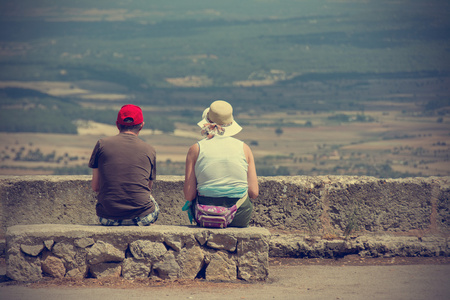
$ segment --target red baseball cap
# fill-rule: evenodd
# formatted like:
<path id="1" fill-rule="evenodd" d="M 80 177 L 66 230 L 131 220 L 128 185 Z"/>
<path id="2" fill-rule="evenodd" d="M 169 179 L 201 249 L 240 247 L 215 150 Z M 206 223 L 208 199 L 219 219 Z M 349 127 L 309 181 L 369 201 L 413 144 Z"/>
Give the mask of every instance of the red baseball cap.
<path id="1" fill-rule="evenodd" d="M 117 123 L 122 125 L 129 126 L 137 125 L 143 123 L 144 120 L 142 111 L 140 107 L 135 105 L 129 104 L 122 106 L 118 114 L 117 121 Z M 127 122 L 124 120 L 128 119 Z"/>

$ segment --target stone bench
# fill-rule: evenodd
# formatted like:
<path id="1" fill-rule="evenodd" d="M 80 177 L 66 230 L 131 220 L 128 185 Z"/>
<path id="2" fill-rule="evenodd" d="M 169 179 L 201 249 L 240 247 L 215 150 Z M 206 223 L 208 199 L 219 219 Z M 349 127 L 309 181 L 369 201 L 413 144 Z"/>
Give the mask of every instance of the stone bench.
<path id="1" fill-rule="evenodd" d="M 126 226 L 122 227 L 106 227 L 98 225 L 76 225 L 41 224 L 37 225 L 19 225 L 8 227 L 6 235 L 6 251 L 7 277 L 17 281 L 37 281 L 46 276 L 57 278 L 67 277 L 71 278 L 102 277 L 122 277 L 126 279 L 143 278 L 158 279 L 185 279 L 204 278 L 208 280 L 235 281 L 233 280 L 258 281 L 265 280 L 268 276 L 268 258 L 270 234 L 268 230 L 256 227 L 244 228 L 211 229 L 192 226 L 178 226 L 154 225 L 147 227 Z"/>

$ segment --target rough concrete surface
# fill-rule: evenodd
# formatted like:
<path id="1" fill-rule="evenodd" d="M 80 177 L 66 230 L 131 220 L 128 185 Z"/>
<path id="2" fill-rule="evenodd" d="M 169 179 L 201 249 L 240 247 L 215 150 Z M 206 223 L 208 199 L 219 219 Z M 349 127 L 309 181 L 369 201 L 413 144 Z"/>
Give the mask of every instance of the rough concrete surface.
<path id="1" fill-rule="evenodd" d="M 418 233 L 423 234 L 450 233 L 450 177 L 437 177 L 394 179 L 382 179 L 364 176 L 280 176 L 280 177 L 259 177 L 260 195 L 252 201 L 254 205 L 254 212 L 250 225 L 269 229 L 286 230 L 297 230 L 309 233 L 322 233 L 342 234 L 357 231 L 372 233 Z M 98 224 L 95 214 L 96 195 L 90 188 L 90 176 L 0 176 L 0 239 L 9 225 L 50 223 L 57 224 Z M 161 209 L 158 225 L 189 225 L 187 214 L 180 209 L 184 204 L 182 176 L 159 176 L 154 185 L 153 194 Z"/>

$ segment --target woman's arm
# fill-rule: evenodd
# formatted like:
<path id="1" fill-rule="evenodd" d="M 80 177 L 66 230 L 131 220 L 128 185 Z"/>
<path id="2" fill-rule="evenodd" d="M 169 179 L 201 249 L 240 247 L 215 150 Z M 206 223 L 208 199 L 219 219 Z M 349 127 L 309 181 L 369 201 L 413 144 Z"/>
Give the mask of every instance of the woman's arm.
<path id="1" fill-rule="evenodd" d="M 186 157 L 185 173 L 184 190 L 184 196 L 186 200 L 190 201 L 194 200 L 197 196 L 197 183 L 195 173 L 195 166 L 198 156 L 199 152 L 199 148 L 198 144 L 194 144 L 194 145 L 190 147 Z"/>
<path id="2" fill-rule="evenodd" d="M 255 164 L 253 155 L 251 150 L 249 146 L 244 143 L 244 151 L 248 164 L 247 180 L 248 182 L 248 196 L 253 199 L 259 196 L 259 189 L 257 176 Z"/>

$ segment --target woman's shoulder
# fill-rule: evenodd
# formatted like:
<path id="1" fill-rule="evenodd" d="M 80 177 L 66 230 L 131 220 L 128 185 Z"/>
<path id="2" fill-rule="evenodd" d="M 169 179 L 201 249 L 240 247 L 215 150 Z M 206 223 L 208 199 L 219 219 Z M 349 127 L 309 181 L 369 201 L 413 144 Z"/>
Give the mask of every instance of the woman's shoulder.
<path id="1" fill-rule="evenodd" d="M 194 143 L 196 144 L 191 145 L 188 151 L 188 153 L 198 153 L 200 148 L 199 143 Z"/>

